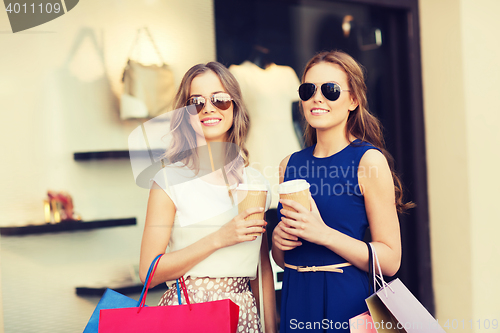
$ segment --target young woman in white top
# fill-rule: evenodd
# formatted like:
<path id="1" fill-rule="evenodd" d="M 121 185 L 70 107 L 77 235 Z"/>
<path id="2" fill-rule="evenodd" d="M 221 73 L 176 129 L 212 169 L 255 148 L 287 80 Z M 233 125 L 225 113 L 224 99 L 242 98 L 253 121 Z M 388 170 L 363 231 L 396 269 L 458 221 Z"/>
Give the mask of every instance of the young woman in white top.
<path id="1" fill-rule="evenodd" d="M 169 163 L 152 178 L 140 258 L 140 278 L 144 281 L 150 263 L 158 254 L 167 252 L 161 259 L 150 286 L 166 282 L 171 287 L 181 275 L 185 278 L 190 300 L 195 303 L 229 298 L 241 307 L 237 332 L 262 332 L 263 328 L 257 315 L 258 281 L 257 274 L 262 274 L 265 328 L 266 333 L 276 332 L 274 287 L 265 230 L 266 222 L 262 220 L 244 220 L 249 214 L 262 212 L 265 208 L 250 208 L 238 214 L 236 186 L 243 183 L 255 183 L 269 187 L 268 183 L 258 171 L 248 167 L 248 154 L 244 144 L 249 124 L 249 118 L 243 103 L 239 86 L 236 80 L 226 67 L 216 61 L 194 66 L 184 75 L 175 99 L 175 109 L 171 122 L 172 143 L 166 153 Z M 158 305 L 178 305 L 176 288 L 170 288 L 163 296 Z M 259 257 L 261 261 L 261 271 L 257 272 Z M 269 207 L 270 200 L 268 196 L 265 210 Z M 249 280 L 253 294 L 249 288 Z"/>

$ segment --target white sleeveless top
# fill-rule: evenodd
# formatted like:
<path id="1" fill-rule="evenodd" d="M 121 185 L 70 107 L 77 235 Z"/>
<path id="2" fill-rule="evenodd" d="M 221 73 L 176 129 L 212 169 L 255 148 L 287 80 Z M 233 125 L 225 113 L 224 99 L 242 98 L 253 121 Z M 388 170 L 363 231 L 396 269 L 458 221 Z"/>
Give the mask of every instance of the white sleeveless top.
<path id="1" fill-rule="evenodd" d="M 228 193 L 227 185 L 216 185 L 206 181 L 207 176 L 197 177 L 193 171 L 181 163 L 177 162 L 162 169 L 150 180 L 157 183 L 171 199 L 175 205 L 176 212 L 167 252 L 173 252 L 184 248 L 196 242 L 211 233 L 215 232 L 223 225 L 228 222 L 238 214 L 237 202 L 232 203 Z M 249 277 L 253 280 L 256 276 L 262 236 L 258 236 L 256 240 L 242 243 L 227 247 L 218 250 L 186 272 L 185 276 L 200 277 Z M 268 189 L 268 193 L 265 210 L 268 210 L 271 200 L 270 183 L 255 169 L 248 167 L 244 169 L 244 183 L 265 184 Z"/>

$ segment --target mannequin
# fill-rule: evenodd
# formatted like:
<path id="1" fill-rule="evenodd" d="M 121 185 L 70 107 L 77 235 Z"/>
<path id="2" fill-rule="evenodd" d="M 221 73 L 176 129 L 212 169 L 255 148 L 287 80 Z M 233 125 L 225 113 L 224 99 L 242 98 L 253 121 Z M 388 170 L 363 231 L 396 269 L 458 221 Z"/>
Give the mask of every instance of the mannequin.
<path id="1" fill-rule="evenodd" d="M 231 65 L 229 69 L 239 82 L 244 100 L 250 115 L 251 124 L 246 144 L 249 151 L 250 165 L 260 171 L 270 183 L 272 190 L 272 199 L 271 208 L 276 208 L 279 198 L 277 191 L 278 183 L 278 167 L 281 160 L 286 156 L 300 149 L 300 144 L 294 129 L 292 117 L 292 103 L 298 100 L 297 90 L 300 82 L 295 72 L 291 67 L 276 65 L 270 59 L 268 49 L 257 44 L 248 59 L 239 65 Z"/>

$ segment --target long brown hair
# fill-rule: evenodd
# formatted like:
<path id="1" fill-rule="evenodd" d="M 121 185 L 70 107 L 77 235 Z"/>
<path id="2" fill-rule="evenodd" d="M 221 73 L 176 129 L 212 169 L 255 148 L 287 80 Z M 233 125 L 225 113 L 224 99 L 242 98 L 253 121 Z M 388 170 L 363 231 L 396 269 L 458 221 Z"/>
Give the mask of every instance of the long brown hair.
<path id="1" fill-rule="evenodd" d="M 348 81 L 349 89 L 352 96 L 358 103 L 357 108 L 349 113 L 345 130 L 346 138 L 351 135 L 380 149 L 388 161 L 394 182 L 396 199 L 396 207 L 398 212 L 402 212 L 415 206 L 413 202 L 403 203 L 403 187 L 401 182 L 394 170 L 394 161 L 391 155 L 385 148 L 385 144 L 383 136 L 382 126 L 379 120 L 368 111 L 367 90 L 363 67 L 354 59 L 349 55 L 341 51 L 319 52 L 307 63 L 302 76 L 302 84 L 308 70 L 317 64 L 324 62 L 338 65 L 345 71 Z M 306 124 L 304 138 L 306 146 L 311 146 L 317 143 L 317 134 L 315 129 L 311 125 Z"/>
<path id="2" fill-rule="evenodd" d="M 191 83 L 195 77 L 204 73 L 211 71 L 217 75 L 227 93 L 232 97 L 233 103 L 233 123 L 228 131 L 227 142 L 233 143 L 229 145 L 225 145 L 225 165 L 227 165 L 226 171 L 230 173 L 236 169 L 238 165 L 230 162 L 240 160 L 236 158 L 238 154 L 242 157 L 244 166 L 248 166 L 248 151 L 245 146 L 245 141 L 249 126 L 250 119 L 242 99 L 241 91 L 238 83 L 235 78 L 225 66 L 218 62 L 209 62 L 205 64 L 198 64 L 192 67 L 187 71 L 182 80 L 174 100 L 174 106 L 176 110 L 185 107 L 190 94 Z M 189 167 L 197 171 L 199 170 L 199 157 L 197 149 L 192 148 L 197 147 L 196 134 L 192 126 L 189 121 L 189 116 L 188 112 L 174 112 L 171 121 L 172 142 L 166 154 L 169 162 L 174 163 L 180 161 Z"/>

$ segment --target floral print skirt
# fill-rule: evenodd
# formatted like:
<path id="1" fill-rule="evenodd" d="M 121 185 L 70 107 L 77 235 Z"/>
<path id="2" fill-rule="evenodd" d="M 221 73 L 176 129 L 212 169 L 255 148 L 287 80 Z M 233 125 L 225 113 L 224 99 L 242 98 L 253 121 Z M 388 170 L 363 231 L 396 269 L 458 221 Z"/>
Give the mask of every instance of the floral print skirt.
<path id="1" fill-rule="evenodd" d="M 243 277 L 209 278 L 186 277 L 185 282 L 190 302 L 197 303 L 213 301 L 225 299 L 230 299 L 239 306 L 239 319 L 237 332 L 254 333 L 262 333 L 260 320 L 257 312 L 256 301 L 249 287 L 249 277 Z M 174 305 L 178 305 L 178 300 L 177 291 L 174 283 L 173 288 L 168 289 L 161 298 L 158 305 L 163 306 Z M 181 293 L 182 304 L 186 304 L 183 293 Z"/>

